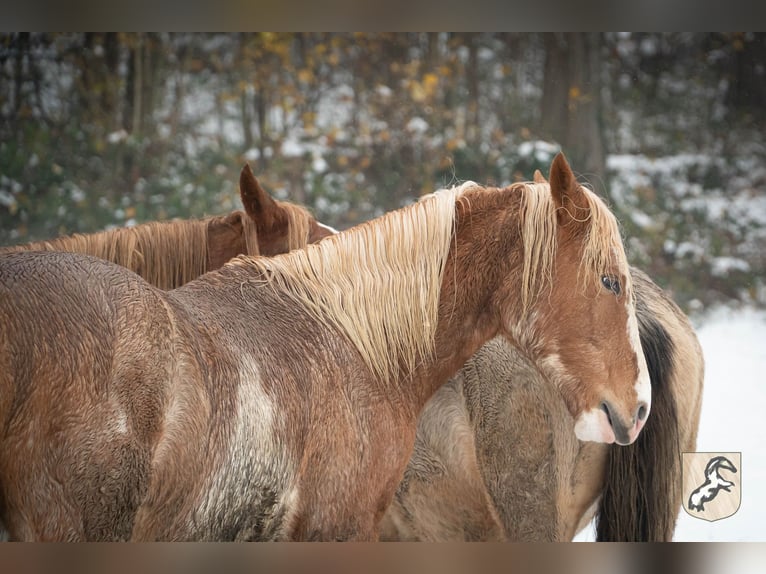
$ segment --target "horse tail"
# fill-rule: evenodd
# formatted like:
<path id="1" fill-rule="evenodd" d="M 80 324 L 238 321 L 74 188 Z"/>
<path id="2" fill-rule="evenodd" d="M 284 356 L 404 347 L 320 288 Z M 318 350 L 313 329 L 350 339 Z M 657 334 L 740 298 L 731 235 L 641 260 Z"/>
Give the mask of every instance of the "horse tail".
<path id="1" fill-rule="evenodd" d="M 650 375 L 652 392 L 652 411 L 642 432 L 634 443 L 628 446 L 612 445 L 608 452 L 603 490 L 596 516 L 597 541 L 632 542 L 672 541 L 681 493 L 679 479 L 681 468 L 679 418 L 671 382 L 676 362 L 675 345 L 666 329 L 649 309 L 644 298 L 649 292 L 641 293 L 636 289 L 636 313 L 638 318 L 640 339 Z"/>

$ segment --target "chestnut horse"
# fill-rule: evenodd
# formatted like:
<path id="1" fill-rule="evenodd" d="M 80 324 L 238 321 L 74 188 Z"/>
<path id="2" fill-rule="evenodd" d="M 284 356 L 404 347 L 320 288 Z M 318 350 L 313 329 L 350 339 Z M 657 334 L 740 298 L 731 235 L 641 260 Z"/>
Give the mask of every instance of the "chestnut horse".
<path id="1" fill-rule="evenodd" d="M 499 337 L 488 343 L 427 403 L 419 422 L 414 452 L 396 496 L 383 521 L 381 538 L 391 540 L 455 541 L 460 540 L 569 541 L 596 515 L 598 541 L 671 541 L 681 503 L 681 451 L 695 451 L 704 375 L 704 363 L 700 345 L 689 320 L 672 300 L 643 272 L 632 268 L 640 338 L 652 383 L 652 414 L 636 443 L 626 447 L 577 441 L 572 434 L 573 421 L 567 416 L 565 404 L 526 357 Z M 545 181 L 536 173 L 536 181 Z"/>
<path id="2" fill-rule="evenodd" d="M 488 340 L 499 334 L 523 351 L 556 387 L 575 422 L 574 434 L 583 440 L 634 442 L 644 424 L 650 408 L 649 377 L 639 340 L 631 280 L 616 220 L 597 196 L 579 185 L 561 154 L 552 163 L 550 184 L 516 184 L 503 189 L 485 188 L 469 182 L 299 250 L 269 258 L 243 256 L 171 292 L 159 290 L 124 268 L 90 256 L 53 252 L 20 252 L 0 255 L 0 515 L 13 540 L 115 540 L 376 539 L 379 520 L 390 503 L 412 451 L 418 415 L 429 398 Z"/>
<path id="3" fill-rule="evenodd" d="M 306 246 L 336 232 L 315 220 L 305 208 L 286 202 L 277 201 L 264 191 L 246 163 L 240 174 L 240 195 L 245 211 L 236 211 L 224 216 L 215 216 L 197 220 L 177 220 L 147 223 L 128 228 L 121 228 L 89 234 L 78 234 L 16 246 L 0 248 L 0 252 L 37 250 L 70 252 L 88 254 L 119 264 L 137 273 L 154 286 L 165 289 L 178 287 L 210 270 L 217 269 L 239 254 L 260 255 L 275 255 Z"/>

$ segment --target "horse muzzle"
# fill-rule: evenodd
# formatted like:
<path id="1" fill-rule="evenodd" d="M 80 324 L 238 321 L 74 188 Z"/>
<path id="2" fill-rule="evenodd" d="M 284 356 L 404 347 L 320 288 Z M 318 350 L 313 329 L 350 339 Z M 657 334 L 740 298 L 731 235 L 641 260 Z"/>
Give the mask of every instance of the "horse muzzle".
<path id="1" fill-rule="evenodd" d="M 624 446 L 634 442 L 645 424 L 649 410 L 648 404 L 640 401 L 630 421 L 626 423 L 623 418 L 619 416 L 617 409 L 607 401 L 602 401 L 598 408 L 594 408 L 581 414 L 576 420 L 575 427 L 575 434 L 579 440 L 605 443 L 610 444 L 614 443 Z"/>

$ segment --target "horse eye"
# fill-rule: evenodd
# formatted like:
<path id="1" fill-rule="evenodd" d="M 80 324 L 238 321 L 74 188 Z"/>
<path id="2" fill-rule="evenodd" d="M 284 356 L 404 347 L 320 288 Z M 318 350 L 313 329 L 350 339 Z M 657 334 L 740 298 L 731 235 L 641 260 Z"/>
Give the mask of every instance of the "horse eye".
<path id="1" fill-rule="evenodd" d="M 606 275 L 604 275 L 600 278 L 604 287 L 612 292 L 616 295 L 619 296 L 621 292 L 621 286 L 618 278 Z"/>

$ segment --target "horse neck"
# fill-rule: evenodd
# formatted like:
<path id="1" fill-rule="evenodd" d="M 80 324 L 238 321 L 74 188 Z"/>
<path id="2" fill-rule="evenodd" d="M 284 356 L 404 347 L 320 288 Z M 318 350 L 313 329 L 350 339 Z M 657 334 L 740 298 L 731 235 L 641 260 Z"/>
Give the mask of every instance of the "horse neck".
<path id="1" fill-rule="evenodd" d="M 439 312 L 433 359 L 420 367 L 413 375 L 413 379 L 419 379 L 414 400 L 421 407 L 485 343 L 497 335 L 501 329 L 500 316 L 520 316 L 521 282 L 521 245 L 516 225 L 509 222 L 514 213 L 499 209 L 472 210 L 461 205 L 458 209 L 454 238 L 447 261 L 440 293 Z M 503 237 L 503 241 L 486 241 L 497 237 Z M 509 294 L 508 285 L 513 292 Z"/>

